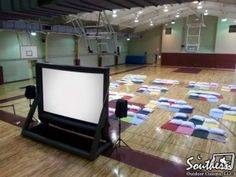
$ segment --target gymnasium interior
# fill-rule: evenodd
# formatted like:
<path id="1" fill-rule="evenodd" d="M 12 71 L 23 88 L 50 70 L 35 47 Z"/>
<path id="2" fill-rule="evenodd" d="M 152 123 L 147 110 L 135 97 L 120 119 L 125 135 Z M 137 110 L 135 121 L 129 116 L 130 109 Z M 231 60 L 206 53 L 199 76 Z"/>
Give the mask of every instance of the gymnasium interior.
<path id="1" fill-rule="evenodd" d="M 183 0 L 35 0 L 0 0 L 0 146 L 0 176 L 5 177 L 55 177 L 84 177 L 99 176 L 129 177 L 160 176 L 166 177 L 205 176 L 236 176 L 235 158 L 236 146 L 236 2 L 232 0 L 207 0 L 203 1 Z M 89 116 L 85 119 L 72 117 L 78 113 Z M 97 121 L 87 120 L 94 115 Z"/>

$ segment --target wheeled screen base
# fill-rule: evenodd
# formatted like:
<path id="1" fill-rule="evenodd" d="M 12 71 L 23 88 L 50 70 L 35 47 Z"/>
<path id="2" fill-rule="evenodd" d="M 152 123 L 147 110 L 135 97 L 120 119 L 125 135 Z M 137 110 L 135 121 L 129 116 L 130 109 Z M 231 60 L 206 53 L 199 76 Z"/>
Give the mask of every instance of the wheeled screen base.
<path id="1" fill-rule="evenodd" d="M 88 131 L 86 130 L 82 131 L 78 129 L 80 131 L 66 129 L 61 126 L 45 123 L 41 123 L 37 125 L 32 121 L 32 118 L 38 103 L 37 98 L 36 98 L 33 103 L 29 112 L 25 123 L 22 130 L 22 135 L 29 138 L 40 142 L 45 144 L 50 145 L 62 150 L 73 153 L 89 160 L 95 160 L 103 151 L 112 146 L 112 143 L 109 138 L 105 139 L 101 139 L 101 131 L 102 127 L 98 125 L 93 131 Z"/>

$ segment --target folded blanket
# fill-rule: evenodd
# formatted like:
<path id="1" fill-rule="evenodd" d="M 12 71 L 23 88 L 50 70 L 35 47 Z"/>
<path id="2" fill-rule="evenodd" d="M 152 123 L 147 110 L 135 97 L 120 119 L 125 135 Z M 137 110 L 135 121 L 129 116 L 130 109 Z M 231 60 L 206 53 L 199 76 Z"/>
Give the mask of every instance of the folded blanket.
<path id="1" fill-rule="evenodd" d="M 147 115 L 151 113 L 147 111 L 145 111 L 144 109 L 137 112 L 139 114 Z"/>
<path id="2" fill-rule="evenodd" d="M 161 126 L 161 128 L 173 131 L 176 131 L 179 126 L 179 125 L 168 122 L 167 123 Z"/>
<path id="3" fill-rule="evenodd" d="M 207 137 L 207 139 L 212 140 L 223 142 L 225 143 L 226 142 L 226 138 L 227 137 L 216 134 L 209 133 Z"/>
<path id="4" fill-rule="evenodd" d="M 205 123 L 204 121 L 203 126 L 205 126 L 209 128 L 218 128 L 219 126 L 219 124 L 210 123 L 206 122 Z"/>
<path id="5" fill-rule="evenodd" d="M 210 110 L 209 115 L 210 117 L 217 118 L 223 118 L 224 112 L 220 109 L 216 109 L 214 108 Z"/>
<path id="6" fill-rule="evenodd" d="M 195 124 L 196 125 L 203 125 L 204 121 L 195 119 L 190 119 L 189 121 Z"/>
<path id="7" fill-rule="evenodd" d="M 192 136 L 199 137 L 200 138 L 207 139 L 207 138 L 209 134 L 209 128 L 201 125 L 196 125 L 196 126 L 192 134 Z"/>
<path id="8" fill-rule="evenodd" d="M 178 127 L 175 132 L 178 133 L 186 135 L 190 135 L 188 136 L 192 135 L 192 134 L 194 130 L 193 128 L 189 127 L 185 127 L 181 125 L 181 126 Z"/>
<path id="9" fill-rule="evenodd" d="M 207 139 L 208 138 L 209 132 L 200 130 L 194 130 L 191 136 L 192 136 L 200 138 Z"/>
<path id="10" fill-rule="evenodd" d="M 135 117 L 128 122 L 129 123 L 130 123 L 134 125 L 138 125 L 144 122 L 144 119 L 140 119 L 140 118 Z"/>
<path id="11" fill-rule="evenodd" d="M 228 137 L 228 135 L 225 130 L 218 128 L 210 128 L 209 131 L 211 134 L 214 134 L 223 136 Z"/>
<path id="12" fill-rule="evenodd" d="M 136 116 L 137 118 L 142 119 L 147 119 L 148 117 L 148 115 L 137 113 Z"/>
<path id="13" fill-rule="evenodd" d="M 224 115 L 223 118 L 223 120 L 232 121 L 232 122 L 236 122 L 236 116 L 232 115 Z"/>

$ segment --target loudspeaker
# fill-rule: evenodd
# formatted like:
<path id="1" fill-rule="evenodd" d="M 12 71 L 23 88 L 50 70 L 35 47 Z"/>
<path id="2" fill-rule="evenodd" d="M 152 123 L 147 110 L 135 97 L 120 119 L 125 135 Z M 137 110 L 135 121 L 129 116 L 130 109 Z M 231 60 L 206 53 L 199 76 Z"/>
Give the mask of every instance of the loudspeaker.
<path id="1" fill-rule="evenodd" d="M 33 85 L 28 85 L 27 87 L 26 85 L 25 92 L 25 97 L 28 99 L 34 99 L 36 96 L 36 87 Z"/>
<path id="2" fill-rule="evenodd" d="M 116 103 L 116 108 L 115 113 L 116 117 L 120 118 L 127 117 L 128 105 L 128 104 L 127 100 L 119 99 L 118 99 Z"/>
<path id="3" fill-rule="evenodd" d="M 120 48 L 121 47 L 117 46 L 117 55 L 120 55 Z"/>

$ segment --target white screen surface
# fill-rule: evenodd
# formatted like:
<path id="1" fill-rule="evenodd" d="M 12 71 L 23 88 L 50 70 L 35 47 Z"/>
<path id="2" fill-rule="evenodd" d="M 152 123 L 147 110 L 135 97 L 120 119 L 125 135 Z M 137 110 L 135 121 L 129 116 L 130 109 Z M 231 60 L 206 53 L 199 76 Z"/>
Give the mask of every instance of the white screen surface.
<path id="1" fill-rule="evenodd" d="M 75 119 L 97 124 L 98 124 L 100 116 L 101 111 L 103 106 L 103 95 L 104 79 L 103 74 L 93 73 L 74 72 L 70 71 L 65 71 L 53 69 L 44 68 L 42 69 L 43 99 L 43 110 L 46 112 L 52 113 Z"/>

